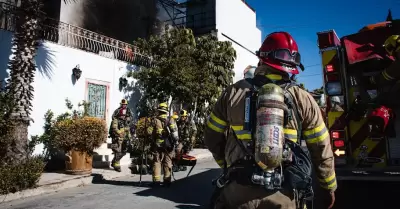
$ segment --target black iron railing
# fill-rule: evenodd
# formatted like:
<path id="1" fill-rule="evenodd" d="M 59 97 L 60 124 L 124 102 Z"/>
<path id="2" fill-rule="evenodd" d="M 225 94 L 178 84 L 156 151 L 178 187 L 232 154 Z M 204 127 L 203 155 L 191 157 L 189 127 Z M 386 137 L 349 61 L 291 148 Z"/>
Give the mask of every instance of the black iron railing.
<path id="1" fill-rule="evenodd" d="M 138 47 L 94 32 L 89 30 L 58 21 L 47 17 L 43 22 L 42 29 L 42 39 L 65 46 L 75 48 L 100 55 L 101 56 L 122 61 L 141 66 L 152 66 L 153 62 L 151 57 L 143 55 L 143 53 Z M 0 2 L 0 29 L 14 32 L 16 23 L 16 13 L 19 8 L 13 5 L 2 2 Z"/>

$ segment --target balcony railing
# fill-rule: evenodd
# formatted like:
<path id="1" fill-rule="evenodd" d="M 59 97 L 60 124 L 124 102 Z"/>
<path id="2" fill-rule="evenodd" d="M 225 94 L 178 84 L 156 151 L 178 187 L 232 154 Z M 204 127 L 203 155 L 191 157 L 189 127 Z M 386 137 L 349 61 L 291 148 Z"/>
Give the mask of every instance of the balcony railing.
<path id="1" fill-rule="evenodd" d="M 144 55 L 138 47 L 91 31 L 75 26 L 52 19 L 46 18 L 42 27 L 42 39 L 62 45 L 78 49 L 97 54 L 101 56 L 126 62 L 136 65 L 149 67 L 153 65 L 152 58 Z M 0 29 L 1 29 L 13 32 L 15 31 L 16 16 L 15 15 L 18 8 L 13 5 L 5 3 L 0 3 Z"/>

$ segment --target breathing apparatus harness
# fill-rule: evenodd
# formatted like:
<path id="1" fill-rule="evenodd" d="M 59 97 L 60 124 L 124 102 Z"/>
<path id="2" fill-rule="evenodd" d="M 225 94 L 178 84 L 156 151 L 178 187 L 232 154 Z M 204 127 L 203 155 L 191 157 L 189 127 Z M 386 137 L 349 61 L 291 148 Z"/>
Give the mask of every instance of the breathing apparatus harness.
<path id="1" fill-rule="evenodd" d="M 256 164 L 254 154 L 255 145 L 256 117 L 257 107 L 258 89 L 262 86 L 268 83 L 274 83 L 280 86 L 284 91 L 285 104 L 287 105 L 289 111 L 285 111 L 284 126 L 288 124 L 289 121 L 293 119 L 292 109 L 296 118 L 297 130 L 302 130 L 301 121 L 298 110 L 293 100 L 294 96 L 287 90 L 294 86 L 299 86 L 296 83 L 288 81 L 275 82 L 263 76 L 256 76 L 252 79 L 246 79 L 252 86 L 251 90 L 246 94 L 245 109 L 245 117 L 244 130 L 251 130 L 252 142 L 245 145 L 242 141 L 238 139 L 234 131 L 230 130 L 235 137 L 238 144 L 245 153 L 244 158 L 237 160 L 228 168 L 227 164 L 225 161 L 223 172 L 218 178 L 213 181 L 213 184 L 217 186 L 217 189 L 222 190 L 225 185 L 232 181 L 236 181 L 238 184 L 253 185 L 260 186 L 268 190 L 273 191 L 285 189 L 294 191 L 297 207 L 303 209 L 306 200 L 312 200 L 313 196 L 312 183 L 312 165 L 308 151 L 305 151 L 298 143 L 302 142 L 300 132 L 297 137 L 297 143 L 285 138 L 283 148 L 283 157 L 281 165 L 272 172 L 267 172 L 263 170 Z"/>

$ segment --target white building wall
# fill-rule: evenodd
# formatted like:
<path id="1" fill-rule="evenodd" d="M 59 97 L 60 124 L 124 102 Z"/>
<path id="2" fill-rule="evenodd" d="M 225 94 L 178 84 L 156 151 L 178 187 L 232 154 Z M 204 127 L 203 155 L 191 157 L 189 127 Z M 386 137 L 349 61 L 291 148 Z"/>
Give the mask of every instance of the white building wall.
<path id="1" fill-rule="evenodd" d="M 261 36 L 261 32 L 256 26 L 256 13 L 251 10 L 242 0 L 216 0 L 216 27 L 218 31 L 218 39 L 222 41 L 230 40 L 224 36 L 229 37 L 251 51 L 255 52 L 261 45 L 262 38 Z M 249 65 L 257 65 L 258 59 L 256 56 L 237 44 L 233 43 L 233 46 L 237 53 L 237 58 L 234 69 L 235 73 L 234 82 L 243 79 L 243 70 Z"/>
<path id="2" fill-rule="evenodd" d="M 68 98 L 76 108 L 78 103 L 83 100 L 87 100 L 87 83 L 89 82 L 108 86 L 106 113 L 107 124 L 109 126 L 112 113 L 119 105 L 120 100 L 130 96 L 119 90 L 119 78 L 129 70 L 133 70 L 137 67 L 117 60 L 107 58 L 91 53 L 59 45 L 49 42 L 44 42 L 38 50 L 38 54 L 35 58 L 38 68 L 33 85 L 34 89 L 33 109 L 31 115 L 34 121 L 29 128 L 29 135 L 43 134 L 44 115 L 48 109 L 52 110 L 57 115 L 63 113 L 67 110 L 64 99 Z M 9 75 L 6 72 L 8 62 L 11 52 L 11 44 L 12 32 L 0 31 L 0 81 Z M 82 71 L 82 75 L 80 79 L 74 83 L 72 81 L 72 69 L 78 64 Z M 107 144 L 104 144 L 97 152 L 101 155 L 111 155 L 111 150 L 107 148 Z M 43 145 L 38 145 L 35 150 L 34 154 L 41 154 L 43 150 Z M 134 107 L 137 99 L 130 97 L 130 106 Z M 129 156 L 126 156 L 127 162 L 129 161 Z M 111 143 L 110 138 L 106 142 Z"/>

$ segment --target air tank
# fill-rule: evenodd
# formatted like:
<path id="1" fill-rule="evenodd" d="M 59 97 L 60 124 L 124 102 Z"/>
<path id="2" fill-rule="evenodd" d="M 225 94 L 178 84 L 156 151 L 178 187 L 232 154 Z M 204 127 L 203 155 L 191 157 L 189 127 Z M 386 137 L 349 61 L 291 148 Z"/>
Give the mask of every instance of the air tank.
<path id="1" fill-rule="evenodd" d="M 282 160 L 282 156 L 284 139 L 284 117 L 286 106 L 284 102 L 284 93 L 282 88 L 275 84 L 269 83 L 262 86 L 259 90 L 257 105 L 256 119 L 255 146 L 255 159 L 257 163 L 264 171 L 269 171 L 279 167 Z"/>

